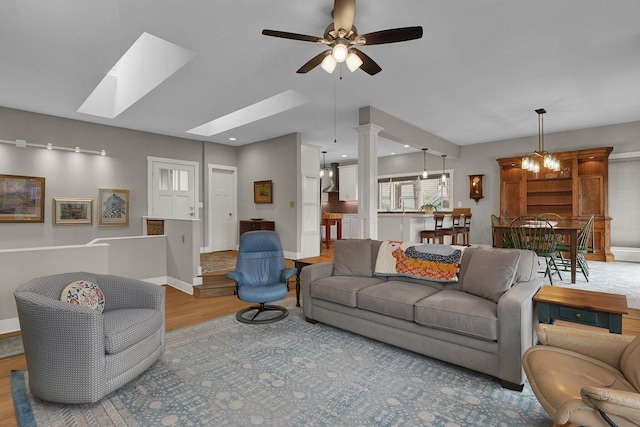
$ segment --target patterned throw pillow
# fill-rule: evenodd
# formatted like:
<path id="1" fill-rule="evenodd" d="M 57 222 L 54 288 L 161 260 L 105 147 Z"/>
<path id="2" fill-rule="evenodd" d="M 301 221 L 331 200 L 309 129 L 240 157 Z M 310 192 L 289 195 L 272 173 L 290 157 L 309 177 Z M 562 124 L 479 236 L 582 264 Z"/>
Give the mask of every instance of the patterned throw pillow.
<path id="1" fill-rule="evenodd" d="M 105 298 L 103 293 L 97 285 L 87 281 L 80 280 L 69 284 L 63 291 L 61 295 L 61 301 L 79 305 L 94 309 L 102 313 L 104 309 L 105 302 Z"/>

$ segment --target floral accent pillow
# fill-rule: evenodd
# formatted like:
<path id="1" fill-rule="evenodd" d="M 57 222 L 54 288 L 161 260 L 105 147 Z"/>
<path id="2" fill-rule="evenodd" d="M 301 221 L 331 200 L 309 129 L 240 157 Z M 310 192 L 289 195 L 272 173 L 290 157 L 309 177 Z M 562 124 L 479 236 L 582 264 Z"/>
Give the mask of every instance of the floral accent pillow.
<path id="1" fill-rule="evenodd" d="M 79 305 L 94 309 L 101 313 L 103 312 L 105 303 L 105 298 L 103 293 L 97 285 L 87 281 L 80 280 L 69 284 L 63 291 L 61 295 L 61 301 Z"/>

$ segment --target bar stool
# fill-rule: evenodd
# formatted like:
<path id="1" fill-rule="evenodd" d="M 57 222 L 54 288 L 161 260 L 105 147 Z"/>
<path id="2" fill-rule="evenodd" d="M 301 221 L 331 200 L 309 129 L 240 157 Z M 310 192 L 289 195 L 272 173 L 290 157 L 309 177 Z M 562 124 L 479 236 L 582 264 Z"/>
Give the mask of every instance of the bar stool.
<path id="1" fill-rule="evenodd" d="M 422 230 L 420 233 L 421 243 L 425 238 L 429 244 L 432 239 L 435 245 L 437 239 L 439 244 L 443 244 L 444 240 L 444 236 L 453 236 L 453 228 L 443 228 L 444 218 L 444 214 L 435 213 L 433 216 L 434 217 L 435 225 L 434 230 Z"/>
<path id="2" fill-rule="evenodd" d="M 464 215 L 464 224 L 461 233 L 463 236 L 463 245 L 466 246 L 471 246 L 470 243 L 470 227 L 471 223 L 472 215 L 471 213 Z"/>
<path id="3" fill-rule="evenodd" d="M 451 226 L 452 234 L 452 238 L 451 245 L 457 245 L 459 240 L 459 236 L 464 236 L 463 233 L 464 227 L 464 223 L 460 224 L 462 214 L 458 213 L 454 213 L 451 215 L 452 219 L 452 228 Z"/>

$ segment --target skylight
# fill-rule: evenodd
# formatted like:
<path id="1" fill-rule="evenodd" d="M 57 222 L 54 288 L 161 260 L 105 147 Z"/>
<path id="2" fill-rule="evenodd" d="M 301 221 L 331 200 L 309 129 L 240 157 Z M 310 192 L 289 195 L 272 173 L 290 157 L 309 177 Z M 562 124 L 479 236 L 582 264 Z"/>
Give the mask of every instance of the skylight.
<path id="1" fill-rule="evenodd" d="M 189 133 L 204 136 L 211 136 L 280 113 L 307 103 L 311 100 L 304 95 L 294 90 L 288 90 L 286 91 L 236 111 L 203 124 L 187 131 Z"/>
<path id="2" fill-rule="evenodd" d="M 194 57 L 195 53 L 145 32 L 136 41 L 115 64 L 76 112 L 113 119 L 139 100 L 182 67 Z"/>

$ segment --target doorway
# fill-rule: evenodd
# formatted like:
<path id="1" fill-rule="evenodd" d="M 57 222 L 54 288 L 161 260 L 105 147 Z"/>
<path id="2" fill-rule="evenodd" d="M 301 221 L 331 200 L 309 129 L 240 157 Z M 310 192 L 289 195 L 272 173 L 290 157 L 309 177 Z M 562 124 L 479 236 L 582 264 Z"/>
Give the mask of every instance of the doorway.
<path id="1" fill-rule="evenodd" d="M 152 157 L 148 157 L 148 215 L 153 217 L 164 218 L 191 219 L 198 219 L 199 215 L 196 206 L 196 196 L 198 192 L 198 163 L 186 161 Z"/>
<path id="2" fill-rule="evenodd" d="M 209 177 L 208 214 L 209 219 L 208 224 L 208 238 L 210 250 L 214 252 L 228 250 L 234 250 L 237 246 L 238 225 L 237 216 L 237 168 L 228 166 L 208 164 Z"/>

